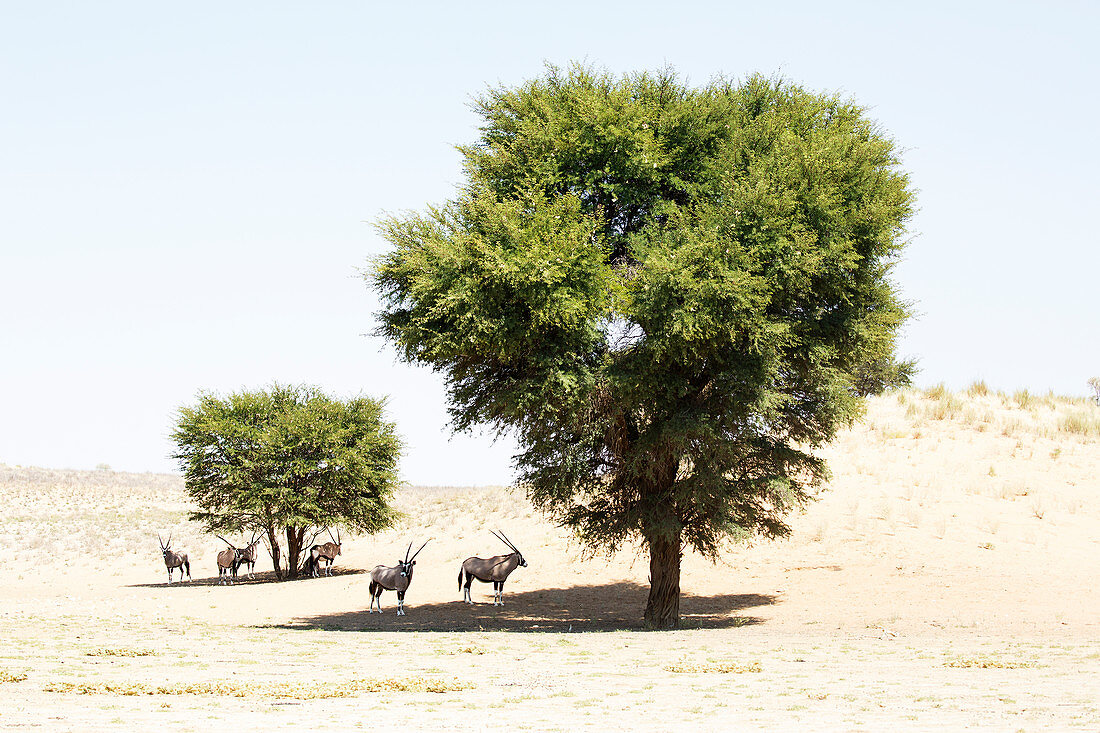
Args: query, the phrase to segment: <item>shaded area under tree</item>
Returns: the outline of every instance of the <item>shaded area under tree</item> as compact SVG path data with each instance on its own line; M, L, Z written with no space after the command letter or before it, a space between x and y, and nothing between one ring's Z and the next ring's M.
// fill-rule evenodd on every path
M383 595L387 604L383 614L360 611L318 614L274 626L283 629L350 631L415 631L462 632L495 631L558 633L570 631L590 631L645 630L644 620L638 616L637 609L649 592L648 586L633 582L616 582L603 584L543 589L505 594L503 608L484 601L470 606L457 598L453 601L417 604L414 584L406 599L407 616L396 617L396 597L392 594ZM684 595L681 604L681 628L722 629L762 623L764 619L740 613L746 610L775 604L778 600L772 595L748 593L705 596Z

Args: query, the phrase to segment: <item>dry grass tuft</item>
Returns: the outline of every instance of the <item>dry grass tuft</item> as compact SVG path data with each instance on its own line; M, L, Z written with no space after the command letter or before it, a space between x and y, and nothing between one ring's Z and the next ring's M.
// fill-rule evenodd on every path
M753 662L745 665L733 663L709 663L695 664L683 662L663 666L664 671L676 673L718 673L729 674L756 673L763 672L759 662Z
M47 692L67 694L138 696L166 695L170 696L199 695L233 697L265 697L299 699L345 698L372 692L420 692L443 693L470 689L475 685L454 679L450 680L422 677L401 678L359 679L333 683L313 682L292 683L288 682L249 683L227 682L210 682L155 684L136 682L63 682L47 684L43 689Z
M1100 417L1077 411L1064 415L1058 423L1058 429L1063 432L1089 437L1095 437L1100 436Z
M972 397L985 397L991 392L984 380L977 380L970 385L967 389L967 394Z
M978 656L980 657L961 657L953 659L943 663L943 667L968 668L977 668L986 669L990 668L1007 669L1030 668L1036 667L1033 662L1026 662L1009 660L1005 660Z
M86 652L86 656L99 657L134 657L153 656L157 653L153 650L145 649L107 648L99 648Z
M24 681L27 679L27 675L23 673L12 673L5 670L0 670L0 683L16 683Z

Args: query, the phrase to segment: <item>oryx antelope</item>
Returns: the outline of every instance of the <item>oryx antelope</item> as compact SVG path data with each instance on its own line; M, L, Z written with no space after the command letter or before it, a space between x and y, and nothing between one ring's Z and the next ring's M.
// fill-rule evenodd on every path
M463 562L458 576L459 587L463 592L463 600L468 603L473 603L470 593L470 586L474 579L487 583L492 581L494 588L494 605L503 605L502 594L504 584L510 574L518 567L526 567L527 563L520 552L507 538L503 532L491 532L493 535L507 545L513 552L507 555L500 555L485 559L477 557L470 557Z
M169 548L172 538L171 533L167 543L164 542L158 532L158 541L168 573L168 583L172 584L172 574L174 569L179 568L180 572L180 582L182 582L185 570L189 581L191 577L188 556L186 553L173 551Z
M309 564L310 566L312 577L318 577L320 562L325 561L326 575L331 575L331 568L335 557L341 554L341 550L342 542L340 536L339 529L337 529L337 538L332 536L331 530L329 530L329 537L333 541L311 547Z
M247 574L249 579L254 579L254 569L258 554L258 548L262 539L262 535L256 535L246 546L238 551L238 566L247 566Z
M406 591L411 584L416 557L428 542L430 538L409 558L412 542L406 550L405 560L398 563L396 567L376 566L371 572L371 581L369 587L371 602L369 613L373 612L374 605L377 600L379 613L382 613L380 602L380 596L384 590L396 590L398 600L397 615L405 615L404 606L404 599Z
M237 576L238 567L240 563L242 550L234 546L219 535L215 535L229 546L217 554L217 562L219 574L219 584L232 584Z

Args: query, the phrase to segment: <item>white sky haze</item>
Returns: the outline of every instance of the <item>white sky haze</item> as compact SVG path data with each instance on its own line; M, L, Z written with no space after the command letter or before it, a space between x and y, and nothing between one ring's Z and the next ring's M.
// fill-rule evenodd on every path
M912 242L895 276L920 315L905 330L900 353L919 359L918 384L963 387L980 377L996 388L1085 395L1087 378L1100 375L1097 121L1100 117L1100 13L1094 3L787 3L783 9L735 3L559 2L538 7L514 3L290 3L8 2L0 10L0 463L62 467L174 472L169 435L175 411L205 389L222 393L276 382L315 384L335 395L388 395L388 412L408 444L402 475L414 484L508 484L513 443L483 435L450 436L440 377L396 362L394 351L371 334L377 302L357 271L387 246L370 224L382 215L445 201L462 179L457 145L475 140L477 121L467 103L489 85L512 85L542 73L544 64L582 61L618 73L672 66L691 82L704 83L715 75L778 74L816 91L840 91L863 104L904 149L904 165L919 192Z

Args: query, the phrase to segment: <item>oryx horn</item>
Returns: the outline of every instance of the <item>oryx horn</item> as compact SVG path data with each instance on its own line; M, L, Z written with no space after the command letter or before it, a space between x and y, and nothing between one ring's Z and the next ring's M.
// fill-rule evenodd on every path
M412 558L407 559L406 562L410 562L414 560L421 550L425 547L427 543L431 541L432 538L429 538L417 551L417 552L413 554ZM411 549L411 542L410 547Z
M496 531L489 530L493 535L499 539L515 552L519 553L518 549L506 537L503 532L498 530Z

